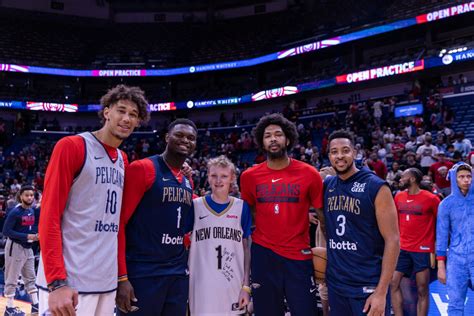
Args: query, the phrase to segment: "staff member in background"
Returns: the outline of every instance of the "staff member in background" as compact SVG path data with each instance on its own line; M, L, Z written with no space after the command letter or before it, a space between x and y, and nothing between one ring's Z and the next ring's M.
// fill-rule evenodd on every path
M19 308L14 306L14 298L19 277L21 272L25 285L25 287L32 300L31 314L38 315L38 291L35 285L35 263L34 254L32 248L33 242L39 240L35 223L35 212L32 206L34 199L34 187L26 185L20 188L19 197L21 204L18 205L8 213L3 229L3 233L8 239L5 248L5 287L4 294L7 299L5 314L7 316L17 316L26 315Z

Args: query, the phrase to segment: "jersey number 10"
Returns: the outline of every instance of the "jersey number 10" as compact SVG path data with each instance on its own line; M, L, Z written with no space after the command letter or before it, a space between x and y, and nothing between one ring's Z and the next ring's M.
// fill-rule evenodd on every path
M105 213L115 214L117 210L117 195L116 191L108 189L107 192L107 199L106 204Z

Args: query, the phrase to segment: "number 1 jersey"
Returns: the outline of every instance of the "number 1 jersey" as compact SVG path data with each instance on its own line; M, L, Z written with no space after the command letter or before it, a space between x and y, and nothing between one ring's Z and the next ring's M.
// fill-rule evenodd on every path
M230 197L230 202L225 209L218 213L212 207L205 196L194 200L194 225L191 244L189 265L190 271L190 310L192 315L200 316L241 314L245 312L238 309L238 298L244 279L244 258L243 239L248 237L242 226L242 219L244 211L244 203L241 199Z

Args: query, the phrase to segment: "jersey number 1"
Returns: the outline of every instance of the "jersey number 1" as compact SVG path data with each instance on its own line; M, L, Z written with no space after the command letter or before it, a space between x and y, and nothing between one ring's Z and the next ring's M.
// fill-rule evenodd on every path
M219 246L214 249L217 251L217 269L220 270L222 269L222 247L220 244Z

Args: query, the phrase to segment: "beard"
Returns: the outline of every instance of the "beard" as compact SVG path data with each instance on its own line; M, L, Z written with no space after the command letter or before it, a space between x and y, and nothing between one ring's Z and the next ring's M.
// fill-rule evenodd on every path
M275 152L270 152L272 151L265 150L266 153L268 158L272 160L283 158L287 153L287 147L285 146L283 146L279 148L281 149Z
M33 201L29 202L22 199L21 202L27 206L30 207L33 203Z
M410 184L410 183L405 182L403 183L399 183L399 189L401 190L405 190L409 188Z

